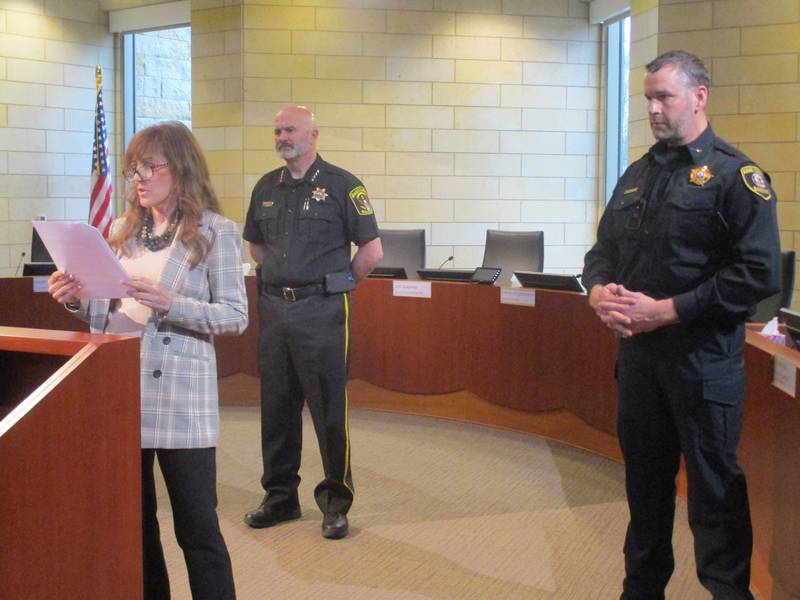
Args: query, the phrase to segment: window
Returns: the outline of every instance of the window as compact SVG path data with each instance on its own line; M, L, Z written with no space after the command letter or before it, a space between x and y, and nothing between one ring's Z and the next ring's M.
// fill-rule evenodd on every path
M157 122L167 120L179 120L191 128L191 27L186 26L131 33L123 35L125 146L136 131Z
M606 170L605 174L606 200L610 199L615 185L627 166L628 144L630 52L630 17L627 16L607 24L607 76L606 157Z

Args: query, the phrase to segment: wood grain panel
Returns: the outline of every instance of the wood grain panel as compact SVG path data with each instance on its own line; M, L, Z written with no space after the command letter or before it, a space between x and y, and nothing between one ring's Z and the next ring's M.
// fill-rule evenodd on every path
M19 599L66 598L142 598L141 527L139 349L138 339L84 335L82 349L0 423L0 487L3 491L3 501L0 505L0 537L4 544L0 566L3 597ZM9 351L8 336L0 335L0 350ZM28 353L17 353L18 361L29 361ZM34 331L38 340L47 333Z

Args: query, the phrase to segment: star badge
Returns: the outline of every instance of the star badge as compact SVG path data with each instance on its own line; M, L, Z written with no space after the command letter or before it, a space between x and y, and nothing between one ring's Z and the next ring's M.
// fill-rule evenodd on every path
M714 176L707 164L701 167L696 167L691 170L689 178L692 184L698 186L703 186L711 180Z
M325 188L316 187L311 193L311 197L317 202L325 201L328 196Z

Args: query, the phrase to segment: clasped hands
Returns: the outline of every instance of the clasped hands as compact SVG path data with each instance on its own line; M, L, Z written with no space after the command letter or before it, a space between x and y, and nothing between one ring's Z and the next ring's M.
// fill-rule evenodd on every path
M159 283L140 276L132 276L124 285L129 288L128 295L141 304L150 308L159 313L167 313L172 305L172 295L170 291ZM80 301L81 282L72 275L61 271L56 271L48 278L48 292L59 304L74 304Z
M670 298L657 300L640 292L633 292L627 289L622 284L610 283L605 285L594 285L590 293L590 304L602 322L620 336L626 338L630 337L636 334L654 330L665 325L678 322L678 317L675 310L674 301Z

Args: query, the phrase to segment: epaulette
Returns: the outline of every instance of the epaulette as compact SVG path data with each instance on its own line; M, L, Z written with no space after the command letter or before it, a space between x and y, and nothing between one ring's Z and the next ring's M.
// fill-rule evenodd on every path
M715 136L714 143L714 148L732 157L744 157L744 154L739 150L721 138Z

